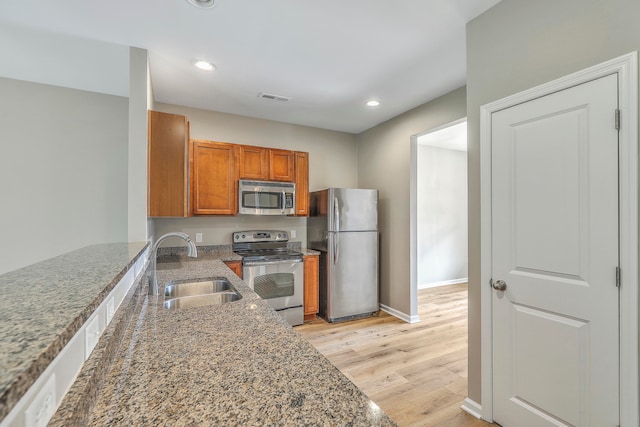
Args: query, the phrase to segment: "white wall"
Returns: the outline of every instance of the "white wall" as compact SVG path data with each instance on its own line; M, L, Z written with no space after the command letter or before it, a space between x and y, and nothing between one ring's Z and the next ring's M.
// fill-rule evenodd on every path
M457 150L434 147L419 143L417 147L418 162L417 175L417 224L418 232L417 245L418 267L418 287L423 288L461 279L467 279L468 248L467 243L467 165L466 152Z
M357 187L357 152L356 137L352 134L235 115L160 103L155 102L154 110L170 113L186 115L190 122L190 138L295 150L309 152L309 186L311 191L332 187ZM265 228L269 229L296 230L297 237L290 240L300 242L306 247L306 218L239 215L231 217L154 218L156 238L169 231L181 231L189 233L193 240L195 232L203 232L203 242L198 245L231 244L231 235L233 231Z
M481 404L480 351L480 273L481 255L480 224L487 219L480 216L480 106L526 89L633 51L640 49L640 26L638 22L640 3L636 0L565 0L560 2L551 0L504 0L467 25L467 75L469 190L469 380L468 395L473 400Z
M130 62L129 109L128 172L128 241L147 241L149 232L153 229L152 224L148 225L147 216L147 148L148 116L147 111L151 103L150 87L149 80L148 55L146 50L132 47L130 51Z
M0 78L0 198L1 202L0 217L0 274L91 244L107 242L127 241L127 145L128 137L127 98L4 78Z

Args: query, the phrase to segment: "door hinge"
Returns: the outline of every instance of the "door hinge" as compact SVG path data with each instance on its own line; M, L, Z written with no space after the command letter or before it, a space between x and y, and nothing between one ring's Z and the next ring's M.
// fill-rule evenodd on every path
M616 130L620 130L621 120L621 111L618 109L616 109L615 112L615 126Z
M616 267L616 287L620 287L621 285L621 269L620 267Z

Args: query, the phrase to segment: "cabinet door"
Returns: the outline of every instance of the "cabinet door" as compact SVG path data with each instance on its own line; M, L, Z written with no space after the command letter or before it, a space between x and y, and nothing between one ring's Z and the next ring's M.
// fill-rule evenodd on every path
M242 279L243 275L243 270L242 261L239 261L234 260L230 261L223 261L236 275Z
M238 176L237 172L238 146L234 144L206 141L193 141L192 154L193 163L192 172L192 189L193 215L233 215L237 213L237 186Z
M295 161L296 205L295 216L309 216L309 200L308 157L308 153L304 152L295 152Z
M319 256L315 255L304 257L304 301L303 305L304 309L304 320L314 320L319 310L319 288L318 284L319 278Z
M249 146L242 145L240 148L240 169L239 173L241 179L248 179L265 180L269 179L269 156L268 149L263 147Z
M294 173L294 151L275 149L269 149L269 180L279 181L294 182L295 178Z
M179 217L188 216L188 145L189 131L187 117L180 115L163 113L149 110L148 117L148 216L153 217L160 217L164 216Z

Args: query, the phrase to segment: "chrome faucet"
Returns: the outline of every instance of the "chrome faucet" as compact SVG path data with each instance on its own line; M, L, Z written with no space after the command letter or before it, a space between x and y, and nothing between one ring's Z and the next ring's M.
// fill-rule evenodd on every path
M157 266L157 253L159 245L165 238L172 237L178 237L186 241L188 248L187 256L197 258L197 249L195 244L191 241L190 237L186 233L176 232L170 232L159 237L153 247L152 252L151 266L149 280L149 295L158 295L159 291L157 280L157 274L156 270Z

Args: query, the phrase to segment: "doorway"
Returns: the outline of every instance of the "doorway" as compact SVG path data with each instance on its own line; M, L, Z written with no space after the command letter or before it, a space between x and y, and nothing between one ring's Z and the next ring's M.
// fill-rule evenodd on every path
M412 321L419 321L417 307L417 290L467 282L468 256L467 243L468 239L467 224L467 152L466 118L461 119L427 131L412 137L411 146L411 290Z

